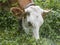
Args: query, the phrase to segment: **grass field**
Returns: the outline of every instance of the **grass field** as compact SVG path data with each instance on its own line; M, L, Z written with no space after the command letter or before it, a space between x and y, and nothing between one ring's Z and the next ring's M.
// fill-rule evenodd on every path
M40 39L36 42L36 40L32 37L31 33L30 35L28 35L24 32L24 30L21 29L21 26L19 25L18 19L15 16L13 16L13 14L10 11L9 9L14 6L18 6L17 3L11 4L9 3L9 0L0 0L1 3L0 3L0 45L60 45L60 0L34 0L36 5L39 5L41 8L43 8L43 9L52 9L52 11L47 14L46 14L46 16L44 17L44 24L41 26L41 28L40 28ZM20 29L19 29L20 26ZM2 5L1 4L2 4ZM21 23L20 23L21 24ZM19 29L19 30L18 29Z

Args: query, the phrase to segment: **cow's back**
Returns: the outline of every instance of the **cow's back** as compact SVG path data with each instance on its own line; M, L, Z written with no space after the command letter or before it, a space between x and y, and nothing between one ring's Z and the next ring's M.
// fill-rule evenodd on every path
M25 8L28 4L32 2L32 0L18 0L19 4L21 8Z

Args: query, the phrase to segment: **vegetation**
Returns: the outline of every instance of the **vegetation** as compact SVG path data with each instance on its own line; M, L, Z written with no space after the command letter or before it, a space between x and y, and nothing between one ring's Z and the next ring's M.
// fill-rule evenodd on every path
M10 11L9 9L13 6L17 6L17 3L11 4L10 5L9 0L0 0L0 45L60 45L60 0L34 0L36 5L38 5L42 8L47 9L52 9L52 11L45 16L44 20L45 20L43 25L41 26L40 31L40 41L39 39L37 43L36 41L31 35L27 35L24 31L23 29L19 29L19 24L18 19L14 16L13 15Z

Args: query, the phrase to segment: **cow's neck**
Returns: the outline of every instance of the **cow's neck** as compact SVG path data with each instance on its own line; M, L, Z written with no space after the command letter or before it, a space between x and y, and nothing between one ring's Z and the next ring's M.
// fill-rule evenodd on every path
M26 5L25 9L29 7L29 6L36 5L33 3L28 3L30 4Z

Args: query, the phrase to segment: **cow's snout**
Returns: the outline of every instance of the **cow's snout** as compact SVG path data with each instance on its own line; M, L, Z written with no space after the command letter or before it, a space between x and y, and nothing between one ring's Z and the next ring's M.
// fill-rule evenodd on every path
M31 22L28 22L28 26L32 26Z

